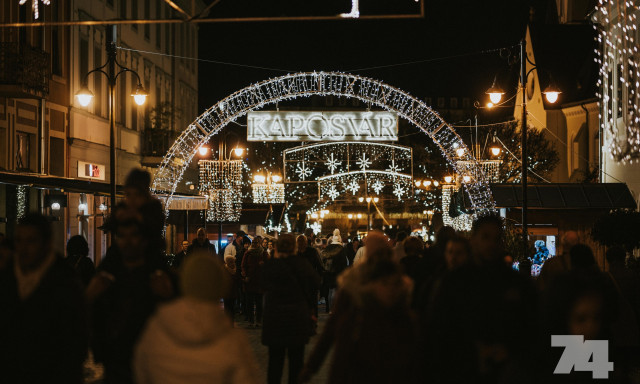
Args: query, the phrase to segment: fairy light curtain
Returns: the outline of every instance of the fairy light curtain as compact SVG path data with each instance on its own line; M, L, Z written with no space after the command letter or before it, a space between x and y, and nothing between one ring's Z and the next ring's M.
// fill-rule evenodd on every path
M208 207L206 217L208 222L238 221L242 210L242 172L243 166L241 160L199 160L199 194L208 198Z
M598 32L597 40L600 45L600 50L596 49L596 60L600 67L598 84L600 88L601 111L600 115L601 127L606 133L604 144L608 153L617 161L623 163L632 163L640 161L640 111L638 110L640 102L640 54L638 50L638 40L640 36L638 30L640 11L640 2L629 0L599 0L593 16L594 26Z

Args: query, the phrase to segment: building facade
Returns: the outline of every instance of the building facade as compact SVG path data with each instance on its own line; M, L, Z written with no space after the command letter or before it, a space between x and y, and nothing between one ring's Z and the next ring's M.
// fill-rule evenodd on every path
M102 188L86 190L68 180L90 181L99 186L109 184L109 86L106 76L100 73L86 73L107 63L106 42L107 26L54 26L41 28L7 28L0 30L0 38L3 69L0 76L0 169L9 179L15 174L32 175L39 188L25 187L15 183L0 183L0 231L11 234L14 223L23 211L14 196L26 196L24 210L39 210L52 218L59 243L54 244L57 251L63 251L67 238L81 233L90 243L90 255L95 261L105 252L108 238L99 228L110 209L107 193ZM138 83L137 77L126 72L118 77L115 90L116 154L116 185L122 185L128 172L135 167L147 167L151 172L180 130L197 117L198 61L185 58L197 58L197 26L189 23L174 24L123 24L117 26L117 62L137 72L144 87L149 93L146 104L138 106L131 97ZM55 0L48 6L40 6L40 19L45 21L130 19L169 19L175 17L173 10L163 0ZM2 22L35 21L29 5L20 6L17 1L2 2L0 18ZM83 108L73 97L85 85L95 94L92 103ZM60 209L52 209L50 195L63 196ZM177 1L185 9L190 9L193 2ZM196 12L204 6L199 1L194 4ZM60 188L60 182L73 187ZM150 153L157 158L146 158Z

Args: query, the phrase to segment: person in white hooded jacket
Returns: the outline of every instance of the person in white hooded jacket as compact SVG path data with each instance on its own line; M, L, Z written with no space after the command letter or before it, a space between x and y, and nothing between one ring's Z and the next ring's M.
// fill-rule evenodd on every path
M160 307L150 319L135 349L134 364L135 379L137 384L220 383L231 384L240 383L257 384L259 375L253 354L246 336L238 329L234 329L228 318L221 309L219 303L227 288L228 279L218 261L207 255L194 255L187 259L181 273L181 288L184 296Z

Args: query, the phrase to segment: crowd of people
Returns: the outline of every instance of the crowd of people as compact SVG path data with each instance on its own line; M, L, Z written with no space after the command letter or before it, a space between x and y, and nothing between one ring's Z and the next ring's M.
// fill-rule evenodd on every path
M94 267L84 237L75 235L68 241L66 257L53 252L51 226L44 216L31 212L20 219L12 239L0 239L0 380L9 383L83 383L83 365L88 357L104 365L104 383L260 383L281 383L286 372L288 384L309 382L330 356L329 383L591 383L593 373L577 369L567 376L553 373L564 349L551 347L551 335L583 335L585 340L607 340L614 369L608 380L615 383L634 383L640 381L640 277L625 267L626 251L612 246L607 252L608 272L600 270L591 249L580 242L576 232L565 233L560 255L547 258L538 277L512 268L512 257L503 250L503 220L495 215L478 217L468 235L447 227L440 228L432 245L400 231L393 240L379 230L369 231L365 238L343 239L338 228L326 236L316 236L311 229L299 235L284 233L273 239L249 236L241 231L228 238L228 245L218 254L201 227L192 243L185 242L169 265L163 257L163 216L160 204L149 193L149 174L136 170L127 178L124 201L116 207L106 226L114 240L100 264ZM234 323L239 317L261 332L261 342L268 350L267 378L261 377L245 331ZM320 307L329 314L323 328L318 328ZM535 251L545 253L540 243ZM588 355L582 367L589 366Z

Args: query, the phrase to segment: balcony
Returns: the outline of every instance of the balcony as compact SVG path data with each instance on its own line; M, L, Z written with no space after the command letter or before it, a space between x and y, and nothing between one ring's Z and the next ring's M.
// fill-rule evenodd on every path
M51 76L50 69L50 55L43 51L24 44L9 42L2 42L0 45L0 96L19 98L42 98L47 96L49 92L49 81Z

